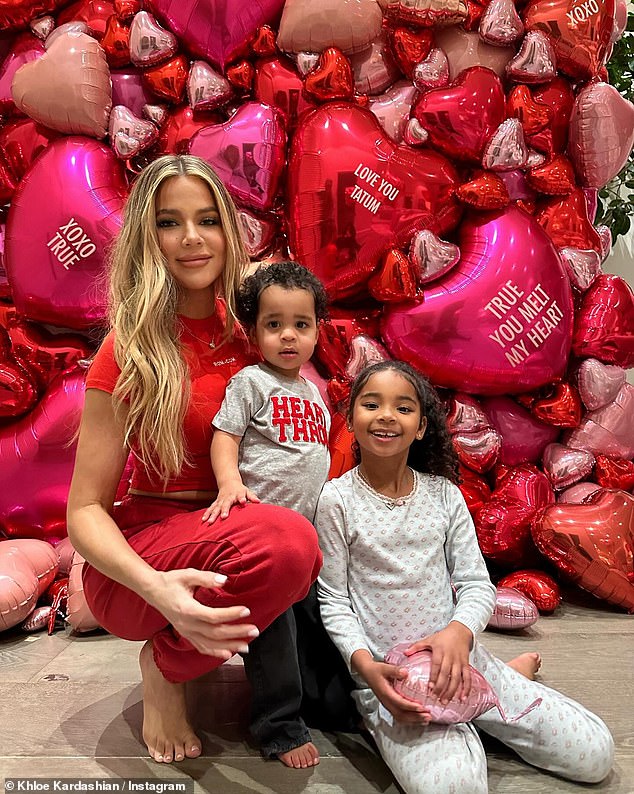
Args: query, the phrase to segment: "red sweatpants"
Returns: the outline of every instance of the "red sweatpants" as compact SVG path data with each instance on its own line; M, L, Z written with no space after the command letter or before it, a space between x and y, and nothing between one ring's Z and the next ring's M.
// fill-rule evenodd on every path
M201 521L201 504L147 497L128 496L115 509L114 518L132 548L153 568L164 571L189 567L227 575L227 583L220 589L197 588L196 600L211 607L248 606L251 616L243 621L255 624L261 631L294 603L304 598L320 570L322 559L314 527L304 517L288 509L266 504L251 504L233 507L227 519L219 519L210 526ZM222 659L200 653L168 624L164 616L128 588L108 578L86 563L83 572L84 595L95 617L107 631L124 639L137 640L152 639L156 663L166 679L173 682L192 680L222 664Z

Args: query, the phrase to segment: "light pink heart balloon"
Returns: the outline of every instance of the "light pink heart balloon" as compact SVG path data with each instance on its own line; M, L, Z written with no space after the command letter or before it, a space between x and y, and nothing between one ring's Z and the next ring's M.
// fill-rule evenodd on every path
M634 386L628 383L624 383L614 400L610 403L586 414L578 428L571 431L564 441L568 446L589 451L596 455L604 455L628 460L634 458Z
M271 208L276 197L285 163L286 151L286 136L283 115L275 108L255 102L249 102L239 107L231 118L222 124L208 126L198 131L192 138L189 145L189 152L204 159L212 165L234 198L255 209L266 210Z
M582 292L588 289L599 275L602 273L600 255L592 249L586 250L564 247L559 252L566 268L572 285Z
M298 70L301 75L305 76L316 67L320 59L320 53L310 52L300 52L298 53L291 53L289 54L296 64Z
M443 278L424 291L424 300L416 305L387 308L383 324L383 338L394 357L404 359L420 368L438 385L478 394L522 393L551 382L565 372L570 348L573 315L570 284L560 259L549 237L532 217L514 206L500 212L469 215L460 227L461 262ZM531 268L526 267L526 252L531 251Z
M171 31L163 29L147 11L140 11L134 17L130 26L129 43L130 59L135 66L146 67L154 66L166 61L176 53L178 46L176 38Z
M428 89L443 87L449 83L449 63L446 55L442 49L436 47L431 49L426 58L421 61L414 67L413 78L414 85L421 91Z
M353 381L361 371L366 367L370 365L390 358L389 354L385 348L379 342L365 335L358 335L352 338L350 345L350 357L345 367L346 375Z
M210 60L221 70L247 48L248 43L260 26L273 23L280 15L284 6L284 0L257 0L253 3L242 0L225 0L211 3L207 0L149 0L143 5L160 20L187 45L188 50L206 60Z
M559 434L559 429L536 419L532 414L510 398L502 396L483 399L482 405L492 425L499 433L502 439L502 447L500 457L501 462L508 466L514 466L525 463L534 463L539 460L545 447L550 443L554 442Z
M500 76L504 75L506 65L515 53L514 48L493 46L484 42L476 32L467 32L460 26L452 26L447 28L434 28L434 36L436 43L445 53L448 59L450 75L450 80L454 80L462 71L473 66L483 66L490 69Z
M403 138L404 142L411 146L419 146L425 143L429 137L429 133L423 128L418 120L414 118L410 118L405 129Z
M166 120L168 115L167 107L165 105L149 104L144 104L142 110L143 116L155 124L159 129Z
M495 608L487 627L502 630L519 630L533 625L539 618L539 612L535 604L525 595L515 588L501 586L497 586Z
M49 34L45 41L45 46L46 50L49 50L55 41L59 38L69 34L76 35L81 34L92 35L86 22L79 20L74 20L58 26Z
M126 159L149 147L158 137L158 131L155 125L150 122L139 118L126 107L122 105L118 105L112 108L109 123L109 133L112 146L118 156ZM126 153L119 150L116 138L119 134L132 142L134 151Z
M25 64L36 60L43 56L46 51L39 39L29 34L23 34L16 39L11 50L5 58L0 68L0 113L9 114L15 111L15 105L11 89L14 76L19 69Z
M460 249L456 245L442 240L429 230L425 229L416 233L410 243L409 257L417 269L420 283L425 284L442 277L460 261Z
M389 51L386 32L383 30L375 40L371 43L369 47L349 57L355 81L355 90L360 93L374 95L380 94L386 90L400 78L400 71Z
M55 21L54 17L47 15L31 21L29 24L30 29L36 36L42 40L46 39L53 29L55 25Z
M67 328L84 329L102 322L105 316L105 285L102 278L105 252L121 224L121 212L128 190L123 167L110 148L85 137L64 137L50 144L25 175L13 199L7 224L6 265L16 307L21 315L30 319Z
M583 87L577 95L570 120L569 141L569 153L582 184L590 187L601 188L620 172L626 162L634 144L634 105L626 100L612 85L600 82L592 82Z
M11 537L44 538L52 536L60 537L66 534L66 503L74 464L75 452L74 435L79 424L84 398L85 366L78 365L61 375L52 383L42 400L28 416L0 429L0 459L2 467L4 488L0 492L0 529ZM57 554L50 548L57 566Z
M506 65L506 73L511 80L529 84L539 84L551 81L557 75L555 51L548 37L539 30L528 32L524 38L519 53Z
M461 464L480 474L490 470L498 460L502 444L501 438L498 432L490 427L478 431L466 433L460 431L451 438Z
M404 651L409 647L409 643L400 643L389 650L385 656L385 662L407 670L408 678L392 682L396 691L404 697L422 704L431 714L432 722L446 724L469 722L494 707L498 709L503 720L509 722L514 722L527 714L541 703L541 698L537 699L521 712L512 718L505 714L494 691L481 673L471 666L471 691L464 702L456 695L445 705L440 702L437 697L427 691L431 672L432 658L431 651L425 650L406 657Z
M590 358L582 361L577 372L577 383L582 400L587 409L591 411L596 410L612 402L617 396L626 380L626 371L619 366L602 364L599 360Z
M457 391L450 400L447 418L447 424L450 434L463 433L471 433L483 430L490 427L489 419L477 400L469 395Z
M612 248L613 241L611 231L609 227L605 225L600 225L596 227L597 234L599 235L601 247L601 256L603 261L608 256Z
M590 475L595 462L594 454L584 450L575 449L556 443L552 443L545 448L542 459L543 468L555 489L567 488Z
M233 89L227 80L203 61L194 61L191 65L187 83L187 92L190 106L195 110L212 110L228 102L233 97Z
M501 123L485 147L482 162L484 168L498 172L512 171L525 167L528 157L528 152L521 122L516 118L510 118Z
M367 108L372 112L391 139L398 143L403 141L411 107L417 94L417 89L408 81L399 81L389 88L384 94L370 98Z
M264 253L270 246L275 236L277 229L277 224L269 219L260 218L245 210L238 210L238 219L241 235L250 257L258 257Z
M557 502L561 503L580 504L585 502L593 494L602 489L596 483L586 482L580 482L562 491L557 498Z
M512 0L491 0L485 9L480 21L479 33L484 42L498 46L503 46L512 44L524 34L524 26Z

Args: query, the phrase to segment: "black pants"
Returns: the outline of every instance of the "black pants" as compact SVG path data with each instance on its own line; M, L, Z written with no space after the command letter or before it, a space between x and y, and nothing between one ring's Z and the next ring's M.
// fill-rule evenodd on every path
M311 740L307 725L323 730L358 731L359 716L350 694L354 684L339 653L326 632L321 621L314 584L308 596L281 615L249 646L249 653L244 656L245 671L252 687L252 712L250 729L264 756L271 757L286 752Z

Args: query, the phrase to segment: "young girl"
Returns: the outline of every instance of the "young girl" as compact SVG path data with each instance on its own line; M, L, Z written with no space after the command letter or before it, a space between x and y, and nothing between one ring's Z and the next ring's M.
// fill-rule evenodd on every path
M576 702L528 678L491 655L476 639L491 617L495 596L466 506L457 486L457 466L437 394L418 372L403 362L385 361L366 368L356 379L351 390L348 420L359 448L360 464L323 488L315 520L324 557L318 588L323 623L350 668L358 688L352 695L382 756L407 794L437 793L479 794L488 790L485 754L475 726L502 741L530 764L579 782L599 782L610 772L613 756L613 739L604 723ZM486 677L507 713L516 714L540 697L543 703L513 725L504 723L495 709L468 723L449 725L432 724L423 707L396 694L390 681L406 678L406 671L382 662L385 652L396 643L411 642L407 654L430 648L433 658L430 688L445 703L456 694L464 698L470 690L469 662Z

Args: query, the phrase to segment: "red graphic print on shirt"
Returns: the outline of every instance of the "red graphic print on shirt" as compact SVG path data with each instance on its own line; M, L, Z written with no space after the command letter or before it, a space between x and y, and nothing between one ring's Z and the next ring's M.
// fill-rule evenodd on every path
M328 445L328 437L324 412L319 405L309 400L294 396L272 396L272 424L279 429L279 441L282 443L290 441L296 442L301 441Z

